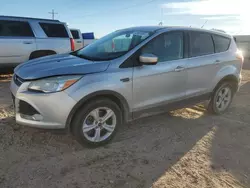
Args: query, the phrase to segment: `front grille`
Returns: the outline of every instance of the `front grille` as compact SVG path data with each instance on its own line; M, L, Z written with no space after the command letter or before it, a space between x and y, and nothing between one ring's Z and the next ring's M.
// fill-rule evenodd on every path
M21 100L19 102L19 113L24 115L28 115L31 116L35 114L40 114L36 109L26 102Z
M24 80L15 74L13 78L14 81L17 86L21 86L21 85L24 81Z

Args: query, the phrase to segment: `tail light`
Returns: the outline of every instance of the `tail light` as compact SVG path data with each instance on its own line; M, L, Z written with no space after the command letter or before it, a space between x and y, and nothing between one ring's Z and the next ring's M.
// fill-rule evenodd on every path
M75 46L74 39L72 38L70 38L71 51L74 51L75 50Z
M237 58L241 60L242 64L244 61L244 57L242 51L238 50L237 49L236 56Z

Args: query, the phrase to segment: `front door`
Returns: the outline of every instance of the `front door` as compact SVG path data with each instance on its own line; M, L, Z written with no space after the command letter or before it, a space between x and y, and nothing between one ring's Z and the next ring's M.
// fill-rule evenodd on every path
M153 39L148 43L140 50L139 54L155 54L158 58L158 63L155 65L143 65L134 67L133 78L133 111L136 112L147 110L149 110L152 108L156 109L166 104L180 100L185 98L186 93L186 89L187 73L185 69L186 67L186 59L184 59L184 39L183 32L171 32L162 34Z

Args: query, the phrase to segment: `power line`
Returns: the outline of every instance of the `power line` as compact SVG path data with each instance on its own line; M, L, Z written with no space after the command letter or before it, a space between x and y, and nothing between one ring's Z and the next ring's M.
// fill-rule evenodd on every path
M159 1L157 0L151 0L143 3L139 3L132 5L128 7L117 9L101 11L102 12L95 12L97 13L83 15L83 17L93 16L99 14L107 13L108 12L112 12L123 11L128 9L133 8L137 6L143 6L147 4L151 3L155 1Z
M55 14L59 14L55 12L54 13L54 9L52 9L52 12L47 12L52 15L52 19L54 20Z

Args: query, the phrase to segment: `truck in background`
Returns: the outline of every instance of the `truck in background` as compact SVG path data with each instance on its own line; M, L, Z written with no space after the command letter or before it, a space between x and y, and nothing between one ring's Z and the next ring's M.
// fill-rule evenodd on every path
M83 45L84 47L90 44L95 41L94 33L93 32L89 32L87 33L82 33L83 43Z
M80 29L76 29L70 28L71 33L73 37L75 45L75 50L76 50L80 49L84 47L83 42L82 34L81 33Z
M67 53L74 50L74 42L71 34L66 24L57 20L24 17L4 16L0 16L0 68L14 67L19 64L29 60L49 55Z

